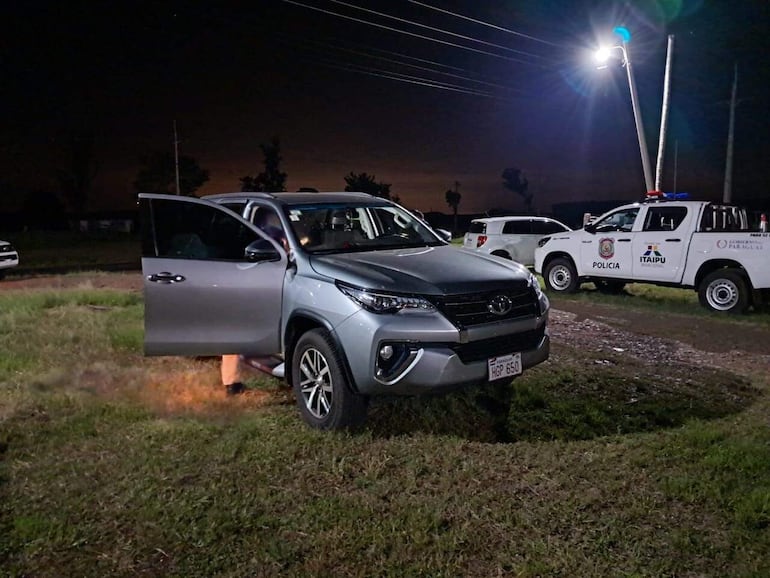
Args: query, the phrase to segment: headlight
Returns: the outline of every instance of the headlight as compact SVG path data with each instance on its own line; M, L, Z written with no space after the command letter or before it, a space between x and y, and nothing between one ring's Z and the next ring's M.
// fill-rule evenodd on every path
M543 294L542 289L537 278L535 274L530 272L528 279L528 285L534 289L536 294L539 299Z
M420 312L430 312L435 310L434 306L424 298L412 296L405 296L367 290L353 287L341 284L337 284L338 288L350 298L365 309L372 312L377 313Z
M538 242L538 247L543 247L546 243L550 241L551 237L549 236L548 236L541 238Z
M547 313L550 307L550 303L547 297L543 292L536 275L530 272L529 274L528 283L534 290L538 301L541 316Z

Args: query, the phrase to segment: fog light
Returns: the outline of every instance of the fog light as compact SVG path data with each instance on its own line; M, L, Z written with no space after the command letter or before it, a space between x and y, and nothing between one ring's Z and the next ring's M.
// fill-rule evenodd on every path
M414 365L418 361L422 354L422 350L418 345L414 344L399 342L389 342L391 343L381 344L378 353L375 370L375 378L382 383L389 385L394 384L404 376Z

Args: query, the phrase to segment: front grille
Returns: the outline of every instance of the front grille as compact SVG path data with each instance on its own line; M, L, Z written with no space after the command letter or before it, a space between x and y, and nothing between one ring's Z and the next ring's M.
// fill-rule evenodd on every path
M462 344L454 344L450 347L458 356L463 363L470 363L502 355L535 349L542 341L545 331L545 323L538 328L529 331Z
M539 312L539 303L534 289L527 285L518 287L467 294L450 295L432 298L433 303L439 311L460 329L481 324L537 316ZM512 305L510 311L502 315L497 315L489 311L490 300L502 294L510 299Z

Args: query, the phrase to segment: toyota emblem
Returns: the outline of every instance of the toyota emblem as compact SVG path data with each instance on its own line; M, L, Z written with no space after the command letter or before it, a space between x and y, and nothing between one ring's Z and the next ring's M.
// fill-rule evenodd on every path
M488 311L494 315L501 316L505 315L511 311L513 304L510 298L507 295L499 294L492 297L487 304Z

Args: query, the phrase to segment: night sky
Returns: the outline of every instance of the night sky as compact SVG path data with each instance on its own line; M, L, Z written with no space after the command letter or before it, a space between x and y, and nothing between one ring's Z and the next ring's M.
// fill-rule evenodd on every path
M503 189L500 176L505 167L520 167L528 178L536 209L546 214L556 202L640 198L645 186L625 71L619 67L597 70L589 55L601 43L612 43L614 26L625 25L633 35L629 45L654 172L657 153L667 34L675 34L670 113L663 190L685 190L699 198L722 198L733 64L739 69L733 198L770 198L770 65L770 2L757 0L535 1L407 1L258 0L254 2L96 2L26 3L4 8L1 48L0 210L14 210L28 191L57 191L56 170L65 166L68 139L79 132L93 132L99 169L88 204L91 210L130 208L141 155L157 150L173 151L173 121L178 128L180 154L193 156L212 178L197 194L239 190L239 178L264 168L259 144L280 137L288 191L304 187L341 191L349 171L373 173L410 208L449 212L443 194L459 180L460 212L479 212L492 208L523 209L521 199Z

